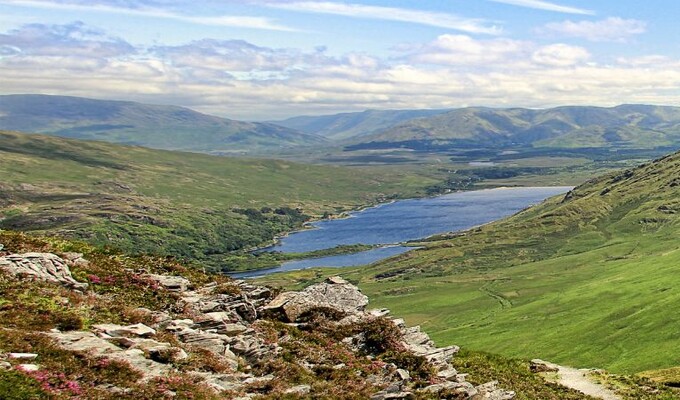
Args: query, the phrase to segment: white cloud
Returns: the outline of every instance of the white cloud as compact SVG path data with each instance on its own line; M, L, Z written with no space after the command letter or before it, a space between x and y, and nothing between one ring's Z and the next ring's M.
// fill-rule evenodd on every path
M556 34L569 37L576 37L598 42L609 41L624 41L633 35L637 35L646 32L646 22L633 19L624 19L617 17L612 17L597 21L581 21L577 22L569 21L550 23L539 29L539 32Z
M569 67L586 61L590 58L590 54L585 48L563 44L554 44L542 47L534 52L531 59L536 63L548 66L561 67Z
M561 5L545 1L537 0L490 0L490 1L523 7L543 10L571 14L594 15L594 11L585 9Z
M421 45L403 46L397 49L408 53L407 58L410 62L418 64L459 65L471 65L478 68L487 66L493 63L514 61L525 56L530 48L531 44L526 42L504 38L500 38L485 40L478 40L466 35L454 35L446 34L440 36L434 41Z
M0 0L0 4L7 4L19 6L49 9L55 9L79 11L95 11L174 20L201 25L218 26L292 32L299 31L294 28L279 24L270 18L261 17L224 15L218 16L200 16L190 15L158 7L162 5L157 2L100 2L94 1L90 2L82 1L26 0Z
M497 35L501 33L502 29L484 20L460 17L454 14L424 11L392 7L372 6L358 4L322 1L294 1L292 2L269 2L264 4L269 7L301 12L338 15L350 17L404 22L446 28L469 33Z
M182 105L206 112L238 119L273 119L302 114L357 111L369 108L391 109L460 107L466 105L544 107L572 104L613 105L624 102L662 104L680 103L680 60L653 56L624 59L605 65L592 62L587 49L558 43L545 46L502 38L478 39L460 35L443 35L430 42L399 47L395 56L382 58L356 53L336 57L328 55L323 48L311 51L258 46L245 42L208 39L171 47L132 47L119 39L77 23L57 26L31 25L0 34L0 93L45 93Z

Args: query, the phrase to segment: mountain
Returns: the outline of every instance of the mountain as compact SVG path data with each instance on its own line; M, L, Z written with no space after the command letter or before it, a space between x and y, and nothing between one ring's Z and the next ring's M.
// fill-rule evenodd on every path
M106 143L0 131L0 228L60 235L118 247L129 252L167 254L201 260L211 265L228 268L224 257L229 252L270 243L274 236L299 228L310 215L333 214L396 196L415 196L422 187L418 186L434 179L411 179L400 172L380 171L300 164L285 161L211 156L202 154L165 151Z
M160 149L229 154L258 151L267 151L304 145L317 145L325 143L324 138L272 124L236 121L204 114L182 107L143 104L134 102L97 100L77 97L36 95L0 95L0 129L39 133L64 137L137 145Z
M341 140L369 135L375 132L383 130L408 120L437 115L445 112L448 110L367 110L362 112L346 113L318 116L299 116L280 121L272 121L276 124L310 134L319 135L334 140Z
M438 236L421 244L424 248L366 268L343 270L340 275L358 284L377 307L387 307L411 323L419 323L441 345L456 343L467 348L516 357L537 357L576 367L601 367L619 374L679 367L680 342L678 336L680 297L680 152L649 163L593 179L563 195L526 210L508 219L464 232ZM295 273L295 283L317 278L311 273ZM678 383L680 368L666 378ZM282 277L271 277L273 281L284 282Z
M458 109L428 117L409 120L370 135L354 138L353 142L363 148L391 146L398 145L417 148L429 143L437 143L455 147L475 147L498 148L517 146L544 148L599 148L646 149L680 145L680 108L663 106L635 105L622 105L610 108L573 106L539 110L517 108L505 109L495 109L478 107Z

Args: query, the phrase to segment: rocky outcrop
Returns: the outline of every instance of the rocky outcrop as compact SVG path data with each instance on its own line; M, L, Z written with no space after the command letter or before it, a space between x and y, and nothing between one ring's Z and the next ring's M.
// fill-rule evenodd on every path
M239 281L232 283L211 283L195 288L185 277L157 275L140 272L140 276L156 283L152 290L166 290L178 301L175 308L163 311L138 308L131 313L146 322L128 325L107 323L92 325L88 331L61 332L55 329L46 334L61 348L99 359L120 361L137 371L145 384L154 379L174 374L185 374L219 392L226 398L251 398L275 387L279 395L286 398L309 398L314 396L315 386L292 380L283 386L285 369L267 368L292 357L296 367L308 374L337 374L360 378L369 384L372 399L444 398L508 400L515 394L497 388L495 381L478 387L470 383L450 365L450 360L459 350L457 346L438 348L420 327L407 327L403 320L390 318L388 309L366 310L368 299L357 287L336 276L297 292L286 292L274 297L271 289ZM83 291L87 286L72 278L68 265L87 263L80 254L72 253L61 258L53 254L28 253L0 257L0 267L12 274L29 276L34 279L57 284ZM385 328L391 339L391 350L426 362L427 380L417 376L419 372L381 359L386 350L376 350L375 341L382 339L368 333L373 325ZM36 364L25 364L26 370L39 370L40 353L8 353L4 359L38 360ZM305 333L314 339L310 343L323 343L323 347L334 348L335 356L317 349L307 352L298 338ZM209 368L187 369L187 364L207 357L213 365ZM356 370L356 363L368 363L371 368ZM332 336L317 332L321 325ZM98 296L94 291L82 296Z
M358 288L341 278L337 277L332 277L323 283L311 286L300 292L286 292L279 295L263 309L267 311L281 314L290 322L296 322L300 317L313 310L326 308L342 314L350 314L363 311L368 304L368 298L358 290Z
M24 254L11 254L0 258L0 269L14 275L18 275L42 281L58 283L71 288L79 290L83 290L89 286L85 283L77 282L72 276L67 261L52 253L26 253Z

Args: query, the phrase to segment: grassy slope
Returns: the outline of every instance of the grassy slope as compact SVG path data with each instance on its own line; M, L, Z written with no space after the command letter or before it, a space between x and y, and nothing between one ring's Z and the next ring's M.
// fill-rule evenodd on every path
M549 148L618 148L647 149L677 145L679 139L680 125L680 109L675 107L663 107L639 105L624 105L611 108L589 107L562 107L542 110L473 108L456 109L443 114L406 121L369 136L362 137L356 142L386 142L448 140L459 141L463 144L475 144L493 148L521 144Z
M232 208L299 207L306 214L318 214L365 205L388 196L414 196L420 188L435 180L387 170L376 171L296 164L282 161L235 159L122 146L0 131L0 205L4 219L2 226L26 230L64 233L70 236L84 237L98 243L112 242L129 251L145 251L197 256L204 252L223 252L229 249L226 243L230 240L249 246L258 245L279 233L300 226L296 214L281 215L271 212L250 217L246 214L233 212Z
M388 307L411 323L420 324L441 344L455 343L471 349L480 349L511 356L540 357L564 364L582 367L602 367L617 372L634 372L680 365L680 316L676 313L680 302L680 244L676 241L680 230L677 215L680 211L680 154L630 170L596 179L577 188L568 199L556 198L504 221L478 229L460 237L428 243L426 248L368 268L342 271L344 275L357 282L372 300L374 306ZM296 274L298 282L315 278L315 270ZM277 282L291 282L282 277Z
M97 323L143 323L151 325L157 321L152 315L140 313L138 307L169 312L176 318L190 317L176 307L178 294L159 289L150 290L150 282L141 278L138 271L183 276L199 287L215 281L220 291L230 294L239 289L226 277L204 273L164 258L152 257L133 257L102 251L91 246L53 238L37 238L14 232L0 231L0 239L5 251L16 253L34 251L59 253L74 251L82 252L89 263L70 267L77 280L91 282L87 292L80 293L53 284L22 280L0 273L0 350L37 353L42 373L50 378L49 385L37 380L35 375L0 368L0 399L72 398L76 393L65 382L76 383L81 398L112 399L142 399L161 398L169 388L177 393L176 398L221 399L226 395L216 395L187 377L193 371L230 372L218 357L189 348L189 359L171 364L180 371L173 375L173 383L162 379L138 382L138 373L123 363L102 363L90 355L73 353L59 349L40 333L56 327L64 331L86 329ZM278 374L277 385L263 393L262 399L293 398L280 392L285 388L302 383L311 384L313 391L309 398L367 398L371 392L370 382L358 375L372 362L364 356L342 351L337 342L337 331L317 322L318 329L311 330L260 321L258 328L270 334L274 338L286 338L283 351L274 359L254 371ZM516 391L518 400L543 399L566 400L592 398L548 382L540 376L529 371L529 362L464 350L453 358L454 367L461 373L469 374L467 379L477 385L497 379L501 387ZM660 399L676 399L677 391L646 381L607 376L621 391L623 400ZM318 368L314 372L300 367L300 357L314 358L316 365L345 363L352 368L344 373L326 374L324 369ZM402 358L403 368L410 370L412 376L424 372L409 358ZM113 385L126 390L125 395L104 389L103 385ZM169 340L166 332L160 332L152 338L164 342ZM374 333L381 325L372 324L362 328ZM9 360L15 365L21 360ZM347 326L343 329L362 329Z

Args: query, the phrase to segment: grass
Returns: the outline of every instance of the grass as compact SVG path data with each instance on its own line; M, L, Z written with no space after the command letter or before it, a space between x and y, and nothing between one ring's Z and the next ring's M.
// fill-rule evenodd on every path
M604 368L615 373L632 373L680 366L680 319L676 311L680 303L680 277L677 273L680 257L678 214L680 210L680 155L676 154L656 162L589 181L566 196L555 198L503 221L470 231L459 237L424 243L426 247L368 267L326 271L314 270L274 276L267 280L277 285L303 286L329 273L340 274L359 285L375 307L386 307L412 324L421 324L439 345L456 344L468 349L486 351L512 357L545 359L570 366Z
M112 245L128 252L167 254L201 260L210 265L222 265L224 255L232 251L260 246L272 240L275 236L298 228L310 217L336 213L392 198L421 196L426 186L437 181L433 176L414 177L413 171L402 172L386 169L379 170L298 164L286 161L217 157L198 154L164 151L9 132L0 132L0 174L3 178L0 188L0 227L42 233L54 233L103 245Z

